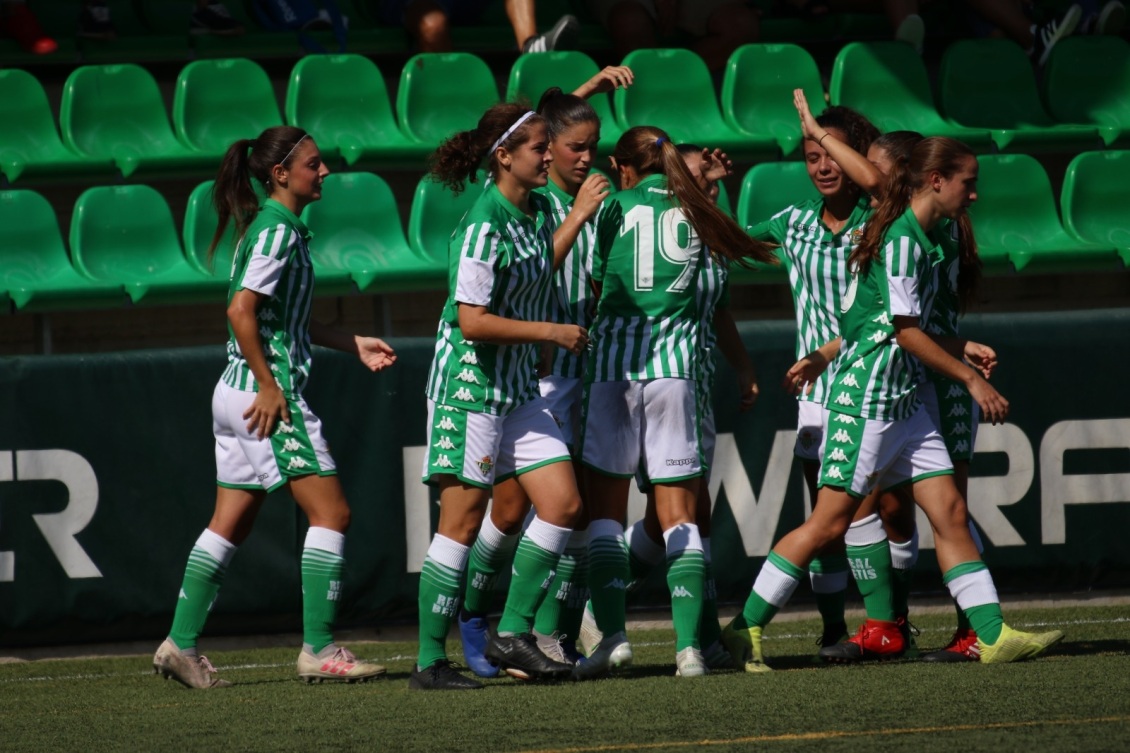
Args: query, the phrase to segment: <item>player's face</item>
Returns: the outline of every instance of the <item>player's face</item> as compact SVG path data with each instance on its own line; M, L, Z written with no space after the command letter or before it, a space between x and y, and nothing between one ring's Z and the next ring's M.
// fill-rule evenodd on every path
M709 181L702 173L702 166L703 162L701 154L689 154L684 156L684 161L689 171L699 185L708 196L712 202L716 203L720 190L716 181Z
M978 162L972 155L965 155L959 162L958 169L948 178L936 173L931 178L931 184L934 189L939 206L944 216L954 220L967 210L977 199Z
M804 145L804 158L808 174L813 183L822 196L827 197L837 195L847 188L848 184L839 165L828 154L825 150L814 141L805 138ZM838 128L827 129L831 136L843 142L847 143L847 136Z
M554 158L549 149L547 131L544 122L536 122L529 125L529 138L511 151L506 149L509 159L508 172L513 179L526 188L535 188L547 185L549 167Z
M285 173L285 186L280 182L280 188L287 191L296 199L298 204L303 206L320 199L323 182L330 171L322 160L320 151L312 138L305 138L298 146Z
M596 148L599 137L599 122L581 122L568 127L550 143L550 150L553 156L551 171L556 182L571 193L575 193L590 173L596 156Z

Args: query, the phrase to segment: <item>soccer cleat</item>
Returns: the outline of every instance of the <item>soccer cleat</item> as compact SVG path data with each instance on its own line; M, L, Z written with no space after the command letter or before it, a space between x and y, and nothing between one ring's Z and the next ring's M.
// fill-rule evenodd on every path
M344 647L337 647L332 654L322 659L305 650L301 650L297 661L297 674L307 683L330 681L363 682L386 673L385 666L358 661L353 653Z
M590 656L596 649L603 639L603 635L596 623L592 608L592 602L587 602L583 613L580 631L580 638L581 652L586 656Z
M896 622L881 621L868 619L860 628L856 635L846 641L820 649L819 656L826 661L833 663L849 663L872 660L887 660L901 657L905 653L906 644Z
M484 686L475 680L464 676L457 671L454 664L447 660L440 660L426 668L414 667L409 679L409 689L416 690L471 690L480 689Z
M976 632L970 628L958 628L949 642L943 649L922 654L919 658L924 661L931 662L956 663L961 662L975 662L980 660L980 649Z
M817 641L817 645L822 648L833 646L845 640L849 637L847 627L845 622L841 622L829 625L825 623L821 637Z
M167 639L158 648L153 659L154 673L162 675L166 680L173 679L189 688L198 689L209 689L232 686L230 682L213 676L217 671L206 657L183 653L171 640Z
M676 671L675 675L678 677L700 677L708 674L709 670L702 652L698 649L693 647L687 647L677 653L676 658Z
M1083 12L1082 7L1077 3L1072 3L1060 17L1052 19L1042 24L1033 27L1032 32L1034 40L1034 45L1030 54L1037 59L1038 63L1041 67L1045 64L1052 49L1061 40L1074 32L1082 19Z
M762 650L762 628L758 626L742 629L735 629L732 622L723 629L722 641L732 658L735 668L743 670L748 673L763 673L770 672L771 668L765 663Z
M633 652L624 632L621 631L607 637L600 642L586 659L577 664L573 669L573 678L579 680L593 679L607 675L613 668L621 668L630 666L633 661Z
M574 665L583 657L576 650L575 642L567 640L567 636L555 632L550 635L544 635L534 629L533 634L537 642L538 648L547 656L555 661Z
M1036 657L1064 638L1062 631L1056 630L1038 634L1015 630L1005 624L997 641L991 645L987 645L979 637L977 641L981 664L993 664L1014 662Z
M194 11L191 18L190 33L195 35L206 34L212 34L222 36L235 36L243 34L245 30L241 24L232 17L228 9L221 3L210 3Z
M573 665L557 661L547 656L538 647L537 640L529 633L507 636L495 636L490 639L485 652L486 658L493 661L508 674L519 679L561 679L568 676L573 670Z
M463 645L464 657L468 666L476 675L486 678L492 678L497 677L500 671L499 667L486 658L485 652L490 639L490 629L486 618L482 616L472 616L465 620L462 612L457 620Z
M734 664L732 657L720 640L715 642L703 651L703 656L708 668L712 670L733 668Z
M902 658L915 659L919 657L919 649L916 642L916 637L920 632L908 619L906 616L897 616L896 623L904 641L905 652Z

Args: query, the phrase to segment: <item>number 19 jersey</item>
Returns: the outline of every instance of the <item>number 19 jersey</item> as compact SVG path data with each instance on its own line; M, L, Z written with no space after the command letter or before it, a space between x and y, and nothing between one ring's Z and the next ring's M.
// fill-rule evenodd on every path
M601 292L591 333L594 346L587 376L589 382L599 382L664 378L697 379L699 318L696 301L696 281L703 258L702 243L669 190L665 175L646 176L638 185L605 201L598 223L597 246L592 275Z

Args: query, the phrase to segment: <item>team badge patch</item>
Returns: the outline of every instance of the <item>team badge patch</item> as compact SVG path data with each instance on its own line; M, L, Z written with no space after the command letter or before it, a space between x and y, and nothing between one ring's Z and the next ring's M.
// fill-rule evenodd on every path
M485 456L478 462L478 466L484 475L489 474L494 464L490 455Z
M816 441L816 438L811 431L806 429L799 434L798 439L802 447L806 450L810 449Z

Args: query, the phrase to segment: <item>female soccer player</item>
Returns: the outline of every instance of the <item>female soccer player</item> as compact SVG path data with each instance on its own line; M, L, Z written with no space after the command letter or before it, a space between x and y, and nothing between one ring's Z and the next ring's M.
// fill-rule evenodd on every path
M217 497L213 517L191 551L170 633L154 655L154 670L191 688L211 688L231 684L215 677L211 664L196 652L197 640L237 547L247 538L267 493L286 485L310 523L301 560L304 640L296 667L304 680L363 680L385 673L384 667L357 661L350 651L335 644L331 633L341 593L345 533L351 516L318 420L301 396L311 365L311 343L355 353L369 370L378 371L395 363L395 351L378 338L344 335L309 319L315 282L308 247L309 232L298 216L305 206L320 199L323 180L329 172L314 141L299 127L281 126L267 129L257 139L236 141L224 155L213 193L220 221L208 252L212 256L230 219L234 220L239 241L234 255L228 299L228 364L214 392L212 407L217 463ZM260 205L253 182L266 187L268 198Z
M953 483L952 465L943 441L915 395L923 366L963 383L990 422L1004 421L1009 403L985 381L981 373L956 358L919 327L920 317L928 315L936 290L928 255L938 244L930 234L944 217L956 221L976 198L977 159L965 145L948 138L928 138L916 144L909 157L893 164L881 203L848 261L852 279L843 304L840 352L831 375L824 452L817 501L810 519L778 542L762 568L744 608L723 633L729 650L744 657L746 672L767 672L761 645L762 630L793 592L806 564L822 547L844 535L861 502L876 486L886 488L905 482L912 497L927 515L935 532L937 556L944 582L977 631L982 663L1012 662L1036 656L1064 637L1060 630L1034 634L1017 631L1004 624L994 584L969 533L965 503ZM962 343L944 342L983 370L982 354L961 349ZM962 234L961 247L970 248L974 239Z
M644 126L631 128L620 138L611 161L623 189L607 201L599 216L593 278L600 291L593 331L594 346L586 376L582 460L590 470L589 583L596 622L604 637L589 657L575 668L574 677L592 678L631 661L631 648L626 639L624 590L630 577L623 530L629 483L641 465L655 488L657 514L665 536L675 626L677 665L682 676L702 675L706 669L698 639L704 583L703 546L695 520L695 506L703 464L697 400L699 314L696 289L705 251L724 258L774 260L769 246L750 238L710 200L691 176L679 152L662 129Z
M431 174L459 191L486 158L493 183L472 206L452 236L449 252L451 267L449 296L440 320L435 353L427 385L429 451L422 478L440 487L441 518L420 574L420 654L409 684L414 689L474 689L482 686L452 669L443 647L451 619L457 614L463 575L495 479L515 475L538 512L516 548L510 590L498 631L485 650L486 658L522 677L556 677L569 674L571 665L551 660L538 649L530 625L577 519L580 503L568 449L538 390L538 346L545 342L579 354L588 346L588 332L580 325L549 322L547 309L554 269L561 264L580 230L607 194L607 180L596 175L583 185L570 215L558 226L545 199L533 191L546 185L551 157L544 119L521 105L502 103L487 110L474 130L457 133L438 147L432 158Z

